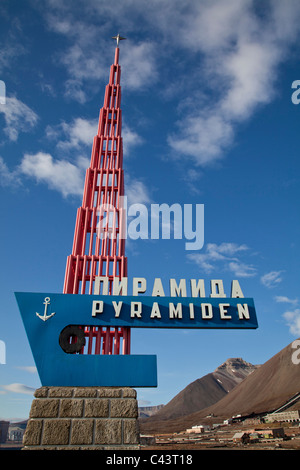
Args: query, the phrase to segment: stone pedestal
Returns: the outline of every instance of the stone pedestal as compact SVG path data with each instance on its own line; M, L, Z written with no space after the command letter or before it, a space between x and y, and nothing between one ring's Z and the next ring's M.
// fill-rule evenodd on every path
M23 441L23 450L122 450L139 450L138 409L135 390L131 388L83 387L41 387L35 391L35 398L32 403L29 419Z

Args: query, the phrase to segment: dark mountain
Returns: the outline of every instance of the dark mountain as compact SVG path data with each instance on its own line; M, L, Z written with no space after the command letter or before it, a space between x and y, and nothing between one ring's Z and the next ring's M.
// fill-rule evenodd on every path
M294 364L292 360L292 355L295 350L291 348L291 343L275 355L244 380L219 402L211 407L213 413L217 416L231 416L234 414L240 414L245 415L253 412L258 413L274 410L286 402L291 397L298 392L300 392L300 364Z
M225 396L231 390L258 367L247 362L240 358L231 358L226 361L213 372L208 374L203 377L196 380L190 384L173 398L170 402L149 418L153 422L159 420L168 420L189 414L207 407L215 403Z
M147 428L147 432L167 430L170 432L183 430L191 426L205 421L207 417L213 415L214 422L221 422L225 419L238 414L244 416L254 413L265 413L273 411L288 401L291 397L300 392L300 364L294 364L292 360L292 355L295 350L291 348L291 343L254 371L238 384L227 394L223 396L220 400L213 404L196 412L173 419L165 420L156 420L152 425L150 420L155 417L149 418L149 424L145 421L141 423L141 431Z

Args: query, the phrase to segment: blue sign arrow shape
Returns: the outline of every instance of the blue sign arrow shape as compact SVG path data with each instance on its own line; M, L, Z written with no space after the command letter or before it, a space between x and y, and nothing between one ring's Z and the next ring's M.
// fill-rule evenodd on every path
M33 293L15 293L20 312L41 382L43 386L85 386L150 387L157 387L157 360L156 355L108 355L68 354L63 351L59 344L59 337L62 330L68 325L87 325L89 321L86 308L89 296L81 295ZM55 308L54 314L47 315L46 309L50 302ZM41 304L45 305L44 316L36 314ZM94 319L93 324L100 323ZM52 320L46 321L50 316Z
M157 328L254 329L258 326L253 298L207 298L175 297L118 296L81 295L77 294L15 293L25 328L42 384L56 386L112 386L157 387L157 374L156 355L129 355L67 354L59 344L59 335L65 327L70 325L102 327ZM36 313L42 304L45 305L43 316ZM55 312L47 314L50 300Z

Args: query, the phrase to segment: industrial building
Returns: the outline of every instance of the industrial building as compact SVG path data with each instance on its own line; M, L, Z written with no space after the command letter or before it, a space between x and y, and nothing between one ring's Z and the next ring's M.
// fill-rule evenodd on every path
M208 430L210 429L210 427L205 425L194 425L196 426L192 426L192 428L186 429L186 433L190 434L191 433L203 433Z
M279 422L299 422L300 418L299 410L296 410L292 411L285 411L276 413L272 413L267 415L263 418L266 423Z

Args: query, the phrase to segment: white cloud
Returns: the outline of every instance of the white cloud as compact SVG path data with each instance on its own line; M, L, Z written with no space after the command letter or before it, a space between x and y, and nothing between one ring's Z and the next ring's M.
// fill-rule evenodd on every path
M300 309L296 309L293 311L288 311L283 314L283 318L286 320L288 327L289 325L290 333L297 336L299 336L300 334Z
M130 157L130 153L133 148L142 144L144 140L143 139L137 132L133 130L125 123L123 123L122 126L123 149L123 154L125 155L126 159Z
M142 399L138 399L138 405L142 407L143 406L147 406L151 405L151 401Z
M178 134L169 136L169 144L175 152L193 159L196 165L206 165L222 158L226 149L233 143L235 131L240 122L249 118L260 106L270 102L274 95L274 88L280 63L287 58L289 45L298 38L299 32L300 6L297 2L270 1L267 15L260 15L255 12L255 6L252 0L243 1L229 0L225 2L213 0L209 2L195 3L183 13L181 24L178 22L175 41L186 47L189 51L201 53L201 82L196 83L196 72L199 76L199 63L194 63L195 88L207 86L210 90L209 94L210 100L204 107L200 101L198 105L196 92L192 111L185 113L178 122Z
M69 98L79 102L80 104L84 104L87 100L87 95L84 89L83 85L82 80L78 79L67 79L64 85L65 89L64 97Z
M3 385L1 386L5 391L10 392L33 395L32 394L34 393L35 389L31 387L27 386L23 384L17 383L11 383L13 384Z
M226 269L234 273L235 276L240 277L252 277L256 275L257 271L255 267L251 265L248 265L240 260L238 256L249 249L245 244L239 245L235 243L226 243L224 242L219 245L215 244L207 244L205 247L205 253L201 254L202 253L188 254L187 256L189 260L195 262L205 273L210 273L214 270L221 269Z
M1 106L0 107L0 111L4 116L6 126L4 127L4 131L11 141L16 141L20 132L27 132L31 130L36 124L38 120L38 116L34 111L21 101L14 97L6 97L6 104Z
M143 204L147 205L151 202L151 198L149 194L148 188L143 182L132 177L127 173L126 177L125 186L125 194L127 197L128 206L132 204Z
M231 255L231 256L239 252L243 251L247 251L249 249L246 244L239 245L235 243L230 243L224 242L219 245L213 244L208 244L207 247L210 252L216 252L227 255Z
M183 180L189 189L191 193L199 195L202 193L202 187L201 189L200 181L203 175L202 172L193 168L186 168L185 173L184 171L181 175L182 180Z
M105 68L101 62L97 48L78 43L74 43L67 51L61 53L61 61L66 68L70 76L76 79L78 84L83 80L98 80L107 76L107 66L105 70Z
M21 184L21 180L19 174L20 173L16 170L10 170L2 157L0 155L0 185L3 187L15 188Z
M261 282L265 287L272 288L276 287L278 284L282 282L282 280L281 273L284 271L272 271L268 273L267 273L260 278Z
M77 43L61 54L61 61L65 66L71 78L66 83L66 96L76 99L83 104L86 100L86 96L84 92L84 80L93 81L103 79L108 81L108 67L113 61L113 45L111 45L110 64L108 59L105 57L100 58L98 50L87 41L87 44ZM139 44L132 43L122 50L122 60L120 61L122 72L122 86L129 90L134 90L145 89L149 84L153 84L157 78L157 70L155 56L155 49L153 44L143 42ZM99 33L95 33L94 42Z
M62 132L66 137L66 140L60 140L57 145L60 149L78 148L82 145L86 145L92 147L93 139L97 132L98 119L84 119L79 117L74 119L71 123L62 122L59 127ZM49 128L48 130L48 136L49 134Z
M98 24L96 27L91 20L83 20L85 5L82 5L82 16L79 17L73 14L73 9L66 4L55 5L51 0L48 4L48 9L44 12L47 23L50 30L66 37L69 41L69 47L65 49L61 48L57 53L56 60L60 61L68 70L70 77L77 80L88 79L97 79L102 78L107 71L103 69L103 53L99 55L99 50L95 46L100 37L106 37L101 35L102 27Z
M64 65L70 78L65 82L65 96L75 99L81 103L85 102L87 98L85 90L87 81L91 83L103 79L108 80L108 66L113 62L114 44L110 37L109 31L113 28L114 17L118 17L121 10L127 15L127 22L125 26L129 26L130 11L134 14L135 5L130 6L121 4L112 6L101 3L100 10L93 1L86 1L81 7L88 15L92 15L91 21L83 19L84 13L79 21L74 15L71 9L52 4L46 14L47 24L51 30L68 38L70 45L65 49L61 49L57 54L56 60ZM144 41L137 43L130 42L130 37L127 41L128 45L122 49L122 84L131 90L143 89L157 80L157 70L154 44ZM95 12L101 20L98 25L92 24L95 16ZM101 37L101 55L97 45Z
M37 183L46 183L50 189L60 192L64 197L71 196L77 196L81 197L83 193L85 175L86 171L90 164L90 160L86 157L78 156L74 163L64 159L54 159L50 153L38 152L35 154L25 154L16 173L18 176L22 174L36 179ZM128 198L128 204L139 203L146 204L150 202L149 192L147 186L141 181L131 177L127 171L126 178L126 189L125 194ZM1 158L0 156L0 177L1 175ZM12 176L9 172L8 181ZM70 147L71 149L71 142L69 142ZM76 147L76 142L73 142Z
M168 142L171 147L176 153L193 158L197 165L204 166L214 161L218 160L222 156L221 151L227 147L233 140L233 131L231 123L225 120L214 111L204 111L197 115L189 116L181 121L180 126L181 130L180 134L173 134L168 136Z
M64 17L64 18L57 16L49 11L47 15L48 24L50 28L58 33L66 35L74 34L75 32L72 27L70 20ZM56 5L52 2L50 0L50 7L53 6L59 6L58 4Z
M228 59L224 65L225 73L231 80L231 85L221 103L221 109L224 114L224 118L228 117L233 120L245 119L250 116L258 105L269 102L273 94L273 89L272 85L274 78L274 67L276 64L277 54L277 50L272 48L272 44L263 44L252 41L249 42L241 40L238 48Z
M144 89L151 84L155 83L158 77L158 72L156 62L156 56L154 44L148 42L144 42L137 44L128 41L129 43L122 51L122 58L121 62L122 74L122 84L127 89L131 89L135 90Z
M46 135L49 140L56 142L57 148L63 150L78 149L78 150L84 147L88 147L92 148L93 140L94 136L97 134L98 128L98 119L86 119L79 117L67 123L65 121L55 126L48 125L46 128ZM134 147L143 144L143 138L135 131L130 128L126 123L122 123L123 153L128 157L130 156L130 152Z
M20 55L26 54L26 49L24 45L25 42L22 36L22 28L20 20L16 16L6 23L10 23L10 27L5 35L2 40L2 45L0 51L0 66L1 76L3 77L4 73L4 69L8 69L13 70L13 65L18 59ZM1 10L1 14L4 21L7 20L4 10Z
M69 151L73 158L72 162L66 159L53 158L51 154L41 151L34 154L25 154L17 170L10 171L2 158L0 156L0 183L7 186L16 181L20 182L20 176L25 175L36 179L37 183L46 183L50 189L59 191L65 197L72 195L81 197L83 192L85 173L90 164L90 159L83 156L89 147L89 153L90 155L94 137L97 133L98 123L98 119L86 119L79 117L69 122L63 122L55 126L47 126L46 131L46 135L49 141L55 143L57 149L64 152ZM128 201L135 202L138 200L143 203L149 202L149 198L146 186L140 181L132 180L128 188ZM124 152L129 155L131 150L136 146L141 144L143 140L139 135L125 124L123 127L123 140ZM129 177L127 174L127 182Z
M297 305L298 304L298 300L296 297L295 299L291 299L286 296L275 296L275 301L278 303L289 303L293 305Z
M17 369L26 371L32 374L33 374L37 373L37 369L36 366L16 366Z
M211 164L223 158L226 151L234 142L237 128L241 122L252 117L255 112L272 100L275 94L275 85L281 63L287 59L290 46L298 39L300 27L300 5L298 0L273 0L267 3L267 10L254 0L203 0L199 2L183 2L179 0L154 1L138 0L113 3L92 0L78 1L82 12L80 20L67 4L49 0L45 13L49 29L67 38L68 46L57 53L57 59L67 68L66 94L81 102L86 100L86 84L107 78L107 65L112 62L113 47L110 32L119 18L126 18L127 40L121 50L122 84L128 89L141 90L157 81L160 76L164 81L160 83L159 90L162 97L172 88L174 97L176 88L180 90L177 95L180 109L177 130L169 133L168 142L175 157L187 157L200 167ZM142 42L135 42L131 39L136 33L136 25L142 25L143 31ZM176 73L170 78L167 68L171 60L177 66ZM186 53L187 60L182 67L178 66L179 58L172 56L178 50L178 57ZM190 108L181 106L188 94L192 98ZM101 37L101 54L96 46L99 41ZM143 38L151 37L151 42Z
M230 262L228 266L231 271L233 272L236 277L251 277L255 276L257 272L256 268L251 265L248 265L239 261L238 262L234 261L235 262Z
M83 192L84 178L85 170L88 166L88 161L83 158L77 160L77 165L73 164L66 160L54 160L52 156L47 153L39 152L35 154L25 154L20 166L20 171L27 176L33 177L40 183L42 182L47 184L49 188L61 192L64 197L66 197L70 195L81 196Z

